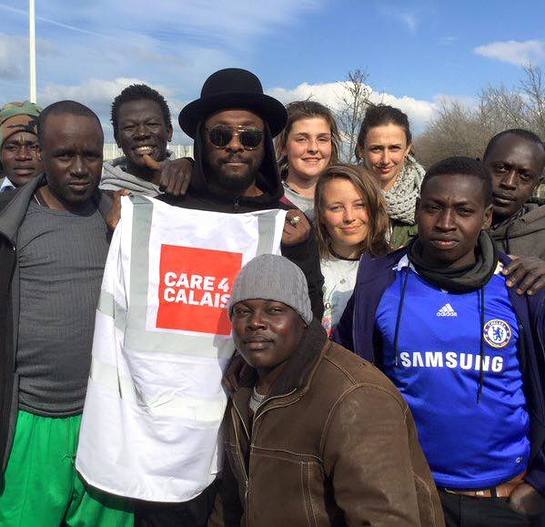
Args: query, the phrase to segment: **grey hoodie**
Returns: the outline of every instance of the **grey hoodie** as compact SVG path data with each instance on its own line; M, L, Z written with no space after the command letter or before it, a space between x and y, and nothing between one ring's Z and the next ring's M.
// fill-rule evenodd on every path
M509 220L491 228L490 233L498 248L508 254L518 256L534 256L545 260L545 206L540 206L536 204L526 204L520 213L516 215Z
M120 157L115 159L110 163L104 162L103 167L101 181L99 186L100 190L109 191L116 191L124 189L129 191L134 195L142 195L150 197L155 197L163 194L158 185L155 184L150 181L140 178L126 171L126 157Z

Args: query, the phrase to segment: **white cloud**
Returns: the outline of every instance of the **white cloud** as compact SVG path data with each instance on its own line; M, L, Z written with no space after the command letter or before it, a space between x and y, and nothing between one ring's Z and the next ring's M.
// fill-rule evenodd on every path
M138 83L148 84L165 96L171 110L174 130L174 143L188 144L192 141L181 132L177 123L177 117L181 109L195 97L199 97L197 92L187 100L183 100L178 97L176 90L169 86L151 82L146 78L118 77L111 80L97 79L92 79L80 84L63 84L49 83L39 92L38 97L40 104L45 105L58 100L69 99L75 100L87 105L99 115L105 131L107 141L114 141L110 121L110 110L113 99L128 85ZM265 91L270 95L278 99L285 104L295 100L302 100L310 98L328 106L335 112L340 109L340 100L346 88L346 83L341 81L332 83L316 84L303 83L292 89L278 87ZM409 96L396 96L391 94L372 91L371 98L372 102L389 104L398 107L408 114L414 135L422 132L426 125L434 116L440 105L441 99L448 96L438 96L432 100L417 99Z
M17 79L23 77L23 61L24 53L23 51L26 40L21 37L16 37L0 34L0 79Z
M426 125L435 115L438 108L435 101L429 101L406 96L399 97L389 94L384 93L380 94L376 94L376 98L373 98L373 102L388 104L399 108L407 114L411 124L411 128L415 135L423 131Z
M222 7L216 0L155 0L151 3L147 0L99 0L86 4L80 2L76 10L67 10L65 0L49 0L40 5L38 18L42 23L56 26L71 32L107 38L113 38L129 28L138 28L134 33L153 36L158 41L170 41L175 45L179 45L181 41L192 41L214 46L219 45L226 46L231 49L246 49L249 39L290 25L302 14L320 9L326 0L269 0L265 9L262 3L254 0L238 0ZM23 11L11 8L15 12Z
M19 36L8 35L0 33L0 79L7 80L15 80L25 78L28 70L28 42L27 38ZM59 54L55 45L51 42L40 38L37 42L37 47L40 51L41 56L48 58L55 57Z
M255 42L264 35L286 31L303 16L321 9L327 0L269 0L266 7L254 0L237 0L221 8L216 0L155 0L151 3L147 0L95 0L91 2L80 2L72 9L66 9L66 0L48 0L37 5L37 32L56 41L59 56L52 60L43 46L38 45L38 86L45 92L51 88L47 85L84 85L87 79L146 78L153 83L167 84L184 97L194 93L211 72L227 66L251 64L260 48ZM9 53L0 44L0 79L7 88L4 97L17 97L26 78L27 47L26 42L26 9L21 9L16 0L7 0L10 5L0 2L0 19L5 15L16 21L10 25L20 33L10 38L21 40L17 46L10 44ZM17 58L10 59L13 50L17 51Z
M480 46L474 49L475 53L482 56L520 66L527 65L531 63L538 63L545 60L545 41L536 40L518 41L511 40L509 41L500 41Z
M77 101L90 107L100 117L106 136L106 141L113 141L113 135L110 122L110 112L113 99L126 87L132 84L146 84L154 88L165 97L171 110L174 128L176 132L180 128L176 125L178 113L186 102L176 99L174 91L169 87L138 78L125 78L121 77L111 80L91 79L84 83L79 85L48 84L39 92L38 97L40 104L44 106L56 101L68 99ZM174 140L182 139L181 133Z
M267 91L268 94L277 98L284 103L296 100L304 100L309 98L326 105L334 111L338 111L340 108L342 96L346 88L346 82L339 81L339 82L320 84L312 84L304 83L299 85L292 89L278 87ZM416 134L422 131L430 120L434 117L439 105L436 99L430 101L406 96L396 96L392 94L373 91L370 97L372 102L388 104L397 107L406 112L409 117L413 131Z
M333 111L337 109L342 92L342 82L336 82L334 83L314 84L302 83L292 89L277 87L266 91L268 94L278 99L285 104L292 101L310 99L315 100L330 107Z
M79 101L90 106L96 105L111 104L112 100L116 96L126 87L131 84L138 84L142 83L147 84L142 79L134 78L118 78L111 80L106 80L92 79L80 85L71 85L49 84L40 92L40 101L45 104L64 99L70 99ZM153 86L166 97L172 92L166 86Z

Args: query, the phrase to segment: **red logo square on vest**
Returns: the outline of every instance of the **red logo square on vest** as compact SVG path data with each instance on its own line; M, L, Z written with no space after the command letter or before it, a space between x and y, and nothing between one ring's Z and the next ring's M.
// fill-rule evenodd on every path
M229 336L231 327L227 309L231 287L242 266L242 254L230 252L198 248L169 245L162 245L160 259L159 303L156 328L182 330Z

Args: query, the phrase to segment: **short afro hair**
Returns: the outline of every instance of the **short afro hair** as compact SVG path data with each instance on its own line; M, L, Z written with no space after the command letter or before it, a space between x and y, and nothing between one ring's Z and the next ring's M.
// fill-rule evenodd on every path
M447 158L436 163L428 169L423 179L421 187L421 195L428 183L433 177L455 175L459 175L477 178L481 181L482 185L485 208L492 204L492 179L488 170L482 162L468 157L460 156L456 156Z
M168 128L172 129L171 113L165 98L158 92L152 88L144 84L134 84L125 88L113 101L111 109L111 120L113 128L114 137L117 141L118 121L118 116L121 106L126 102L138 100L151 100L157 103L161 110L165 124Z
M496 143L503 137L509 135L513 135L525 140L533 143L541 147L545 154L545 145L538 135L526 129L515 128L502 131L491 138L486 148L483 156L483 160L485 160Z
M37 131L38 139L41 145L46 126L47 119L51 115L60 115L67 114L86 117L96 120L102 132L102 126L99 118L95 112L94 112L88 107L78 102L71 100L63 100L51 104L42 110L38 118L37 125Z

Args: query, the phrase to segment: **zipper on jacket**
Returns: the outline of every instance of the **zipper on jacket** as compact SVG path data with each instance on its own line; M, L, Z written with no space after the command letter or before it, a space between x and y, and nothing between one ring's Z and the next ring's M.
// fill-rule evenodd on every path
M237 407L234 401L232 405L236 412L247 436L248 440L252 439L251 438L251 434L250 432L247 428L243 418Z
M237 454L239 459L239 463L242 469L245 478L244 485L244 514L246 527L249 525L249 480L250 464L251 450L253 435L253 425L252 428L252 434L249 433L244 420L235 403L233 402L232 406L237 415L239 420L241 423L248 440L248 468L246 468L245 460L240 446L240 442L237 431L237 427L233 425L235 436Z
M249 461L247 470L245 460L241 448L236 426L233 423L234 435L235 433L236 448L240 466L245 477L245 489L244 494L245 510L247 510L248 497L249 489ZM251 437L247 429L244 421L234 402L232 406L237 414L240 421L248 439L249 445L251 451Z
M254 415L254 423L263 415L268 411L276 408L280 406L278 405L270 406L268 403L271 401L279 399L290 396L291 395L296 392L296 388L285 394L275 396L271 397L266 400L266 406L267 406L263 411L258 414ZM252 425L252 440L253 438L253 432L254 428Z
M254 440L256 425L256 420L269 410L278 407L274 406L265 408L259 415L254 414L254 418L252 422L252 429L250 434L243 419L235 403L233 403L233 407L240 421L249 441L248 464L248 468L246 469L245 460L241 450L236 427L234 427L235 434L235 438L237 445L237 452L245 477L244 506L245 522L248 527L249 523L249 482L251 463L251 450ZM280 399L293 394L296 390L296 387L293 390L286 394L274 396L268 399L267 403L274 399Z
M234 211L238 211L240 209L239 198L237 198L233 203L233 209Z

